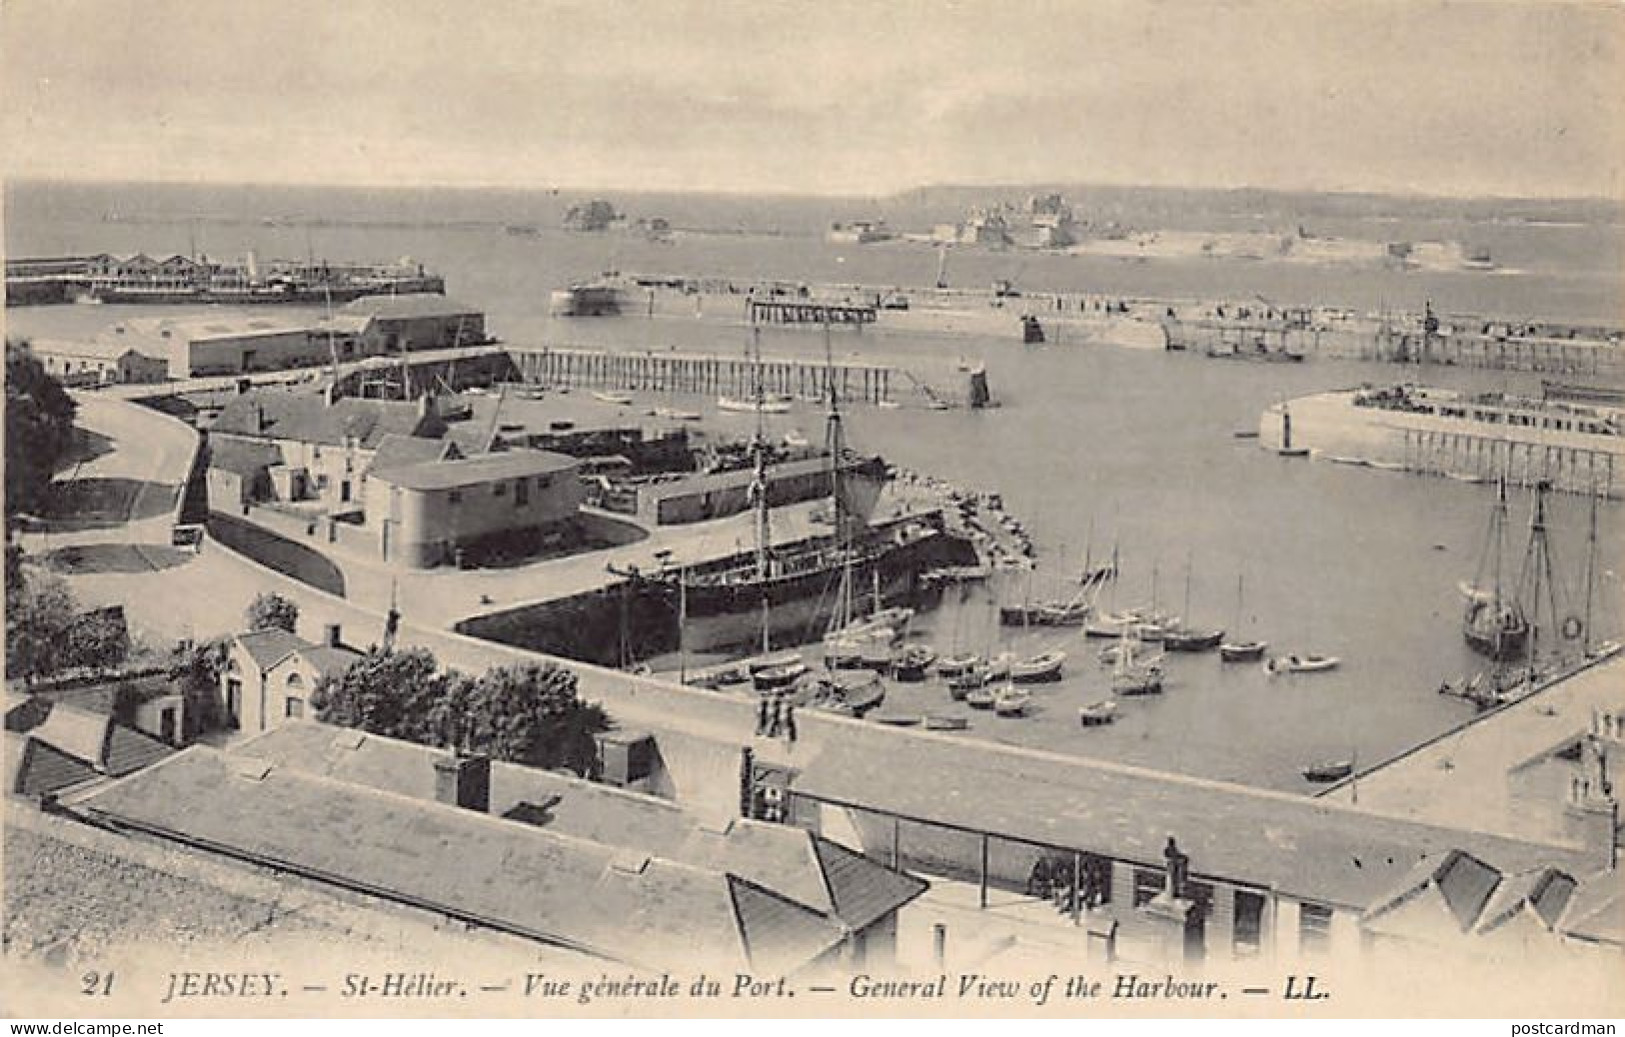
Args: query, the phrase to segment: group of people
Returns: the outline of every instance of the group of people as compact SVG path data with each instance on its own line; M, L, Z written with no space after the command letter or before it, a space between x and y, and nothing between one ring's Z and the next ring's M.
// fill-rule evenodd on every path
M797 731L794 704L785 693L779 692L759 699L756 735L772 738L782 737L793 744L797 739Z

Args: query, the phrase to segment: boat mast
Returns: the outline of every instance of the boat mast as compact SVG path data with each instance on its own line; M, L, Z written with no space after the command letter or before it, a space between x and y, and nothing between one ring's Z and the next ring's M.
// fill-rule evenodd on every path
M1529 542L1520 582L1522 590L1520 597L1529 602L1530 642L1528 677L1531 685L1537 675L1539 646L1542 582L1544 578L1550 618L1554 626L1560 623L1555 572L1550 543L1547 535L1545 511L1547 494L1552 484L1542 478L1535 483Z
M1598 495L1594 478L1590 487L1590 501L1586 574L1585 601L1582 632L1583 636L1582 646L1585 656L1590 658L1592 645L1592 628L1597 548Z
M753 478L750 490L755 516L756 548L756 574L759 579L767 579L770 574L770 547L771 539L767 486L767 449L764 425L765 394L762 375L759 325L752 323L753 398L756 421L752 444Z
M827 316L824 322L825 374L828 409L826 416L826 450L830 459L833 518L838 544L842 557L842 568L835 606L830 619L829 631L841 630L850 625L853 618L852 553L843 482L842 461L844 449L843 428L833 367L830 325Z

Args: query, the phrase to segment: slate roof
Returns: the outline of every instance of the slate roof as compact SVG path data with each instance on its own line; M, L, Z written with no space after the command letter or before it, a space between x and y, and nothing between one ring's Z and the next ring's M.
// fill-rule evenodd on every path
M382 470L375 464L370 473L372 477L403 488L421 491L429 491L479 485L503 479L528 477L574 471L580 465L576 459L565 455L535 450L512 450L449 461L427 462Z
M31 738L23 738L14 746L8 746L7 757L16 764L7 791L31 797L40 796L102 777L101 773L87 763L44 743Z
M293 654L304 660L317 674L319 678L330 673L346 669L356 660L362 657L363 653L350 647L315 644L295 649Z
M296 635L280 628L272 628L264 630L247 632L236 635L234 642L244 648L260 669L268 670L299 649L309 647L309 643Z
M209 467L221 469L247 477L254 476L271 466L282 463L281 451L272 443L247 441L223 437L209 441L208 456Z
M141 350L136 343L117 339L69 340L36 338L30 340L30 347L36 354L105 360L116 360L128 353L133 352L158 361L165 358Z
M391 433L382 437L378 444L369 469L379 471L427 462L444 460L460 456L456 443L451 439L428 439Z
M839 743L825 747L793 781L792 795L839 805L861 807L973 833L987 832L1046 846L1086 851L1161 868L1164 843L1171 834L1189 856L1193 874L1269 888L1297 898L1363 910L1410 873L1420 860L1463 848L1506 870L1522 870L1548 864L1573 869L1583 858L1573 849L1425 824L1319 800L1113 764L982 746L961 746L944 739L898 737L883 754Z
M840 943L844 935L836 923L735 876L628 852L458 808L399 796L195 745L169 760L77 799L74 807L102 821L400 902L448 916L643 967L694 969L695 965L790 973Z
M918 897L928 884L799 828L735 818L709 825L674 802L515 764L493 762L489 803L493 814L569 836L636 850L671 860L739 876L840 921L852 930L860 930ZM420 799L435 798L434 760L443 754L433 748L307 721L294 721L237 745L234 752L293 768Z
M479 310L437 293L404 293L400 294L363 296L345 305L341 311L346 314L363 315L385 320L444 317L483 316Z
M114 723L112 717L59 703L52 705L44 721L16 740L16 769L11 775L11 791L31 795L51 792L98 777L119 777L134 773L175 753L169 745L140 731Z
M1566 915L1561 922L1561 931L1568 935L1593 942L1625 947L1625 893L1617 873L1607 872L1582 882L1575 892Z
M389 435L438 439L448 427L436 412L423 416L417 403L341 397L329 406L323 394L297 390L261 388L237 395L227 402L211 426L211 434L225 434L264 439L277 439L325 445L341 445L353 439L366 449L374 449Z

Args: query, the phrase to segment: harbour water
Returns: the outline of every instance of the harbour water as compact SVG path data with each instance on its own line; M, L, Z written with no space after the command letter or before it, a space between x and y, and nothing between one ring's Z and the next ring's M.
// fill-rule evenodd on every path
M1095 660L1103 644L1064 628L1006 632L1016 652L1058 646L1069 653L1066 680L1036 689L1034 713L1024 720L974 713L972 735L1277 788L1306 790L1298 771L1308 762L1350 756L1371 764L1461 722L1473 708L1434 689L1484 668L1461 640L1459 581L1472 578L1493 491L1485 486L1274 456L1232 433L1256 427L1260 410L1286 396L1407 378L1454 386L1538 391L1538 377L1318 360L1298 365L1256 365L1078 344L1024 347L1013 341L874 332L836 332L834 350L903 363L961 356L986 362L997 410L855 409L846 416L848 441L905 466L975 490L999 492L1039 542L1040 565L1030 581L1033 598L1070 597L1087 547L1097 561L1117 545L1123 573L1101 599L1124 607L1148 602L1155 568L1161 604L1183 613L1187 560L1193 572L1189 618L1200 625L1235 626L1237 576L1246 579L1244 630L1279 650L1336 654L1343 664L1331 673L1268 678L1257 665L1221 665L1214 653L1170 657L1165 695L1122 702L1116 724L1084 729L1076 707L1107 696L1108 671ZM810 236L681 235L669 246L621 235L505 234L500 225L431 228L262 226L245 213L242 222L206 226L213 251L371 258L411 255L446 275L449 293L487 310L489 327L507 342L568 342L622 349L743 350L744 330L724 320L614 318L567 321L547 318L547 291L605 268L918 285L935 277L936 253L914 246L834 246ZM1030 287L1175 297L1265 297L1277 303L1420 309L1425 299L1449 310L1613 320L1620 314L1618 250L1554 246L1560 228L1528 228L1528 272L1438 274L1335 270L1241 261L1141 263L1008 253L954 252L950 278L979 287L1006 276ZM6 237L10 254L39 255L83 251L187 251L197 225L179 216L139 224L101 222L102 208L48 218L12 197ZM1600 507L1595 628L1601 638L1620 634L1625 508L1610 502ZM994 614L987 589L973 587L915 625L938 646L985 650ZM1573 612L1583 608L1587 509L1584 499L1554 497L1551 540ZM17 308L7 313L10 334L78 336L148 307ZM890 686L888 710L924 713L949 702L941 683ZM773 328L763 336L768 351L818 352L820 333ZM818 410L799 403L773 427L819 436ZM1513 503L1513 570L1521 558L1528 500ZM1017 576L1006 593L1024 597L1026 578Z

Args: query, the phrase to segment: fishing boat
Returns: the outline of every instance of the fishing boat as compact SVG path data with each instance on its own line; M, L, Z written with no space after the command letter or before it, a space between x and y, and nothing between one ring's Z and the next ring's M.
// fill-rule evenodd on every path
M1218 647L1224 636L1224 630L1193 630L1184 627L1164 632L1162 643L1166 650L1181 652L1197 652L1208 651Z
M1121 696L1141 696L1161 693L1163 689L1163 673L1160 663L1160 655L1154 660L1142 660L1135 658L1141 642L1125 634L1118 645L1110 685L1114 694Z
M1119 667L1111 676L1111 689L1115 695L1131 697L1161 694L1163 690L1163 671L1159 665L1132 664Z
M1524 654L1530 631L1530 623L1520 602L1503 591L1502 572L1507 506L1506 481L1503 477L1497 484L1497 493L1473 582L1460 584L1460 588L1467 602L1463 620L1463 637L1473 650L1499 661L1514 659Z
M1032 697L1031 693L1023 688L1005 687L995 693L993 707L996 714L1005 717L1016 717L1025 715L1031 705Z
M914 682L924 680L926 672L937 659L937 653L930 646L922 644L910 644L893 654L891 665L892 672L896 680Z
M885 686L875 674L866 672L848 673L822 674L814 681L808 697L808 704L815 708L845 716L862 718L885 701Z
M1277 656L1266 659L1263 665L1266 674L1273 675L1284 673L1307 673L1328 671L1337 667L1340 663L1340 658L1315 654L1289 654L1282 656Z
M776 657L773 661L765 660L750 667L750 678L753 685L758 691L768 691L781 689L789 686L811 669L797 655L787 657Z
M1049 603L1038 606L1032 618L1033 625L1050 626L1080 626L1085 623L1090 612L1090 606L1084 601L1071 601L1063 603Z
M997 692L993 689L984 686L968 692L964 699L967 705L977 709L989 710L994 707Z
M962 731L969 728L969 720L963 717L941 714L928 714L925 719L924 726L926 730L939 731Z
M972 671L983 665L982 657L974 653L958 653L938 658L936 665L938 674L945 678L953 678Z
M1061 677L1063 665L1066 659L1066 653L1059 650L1049 650L1038 655L1011 664L1009 671L1009 680L1016 683L1037 683L1058 681Z
M700 412L666 407L657 407L652 412L654 416L660 417L672 420L693 421L700 421L704 417Z
M758 401L746 400L724 396L718 398L716 406L721 411L745 413L780 414L788 413L792 408L789 400L764 398Z
M1164 661L1166 654L1163 650L1151 655L1141 655L1144 643L1126 635L1116 644L1108 646L1100 651L1099 658L1103 665L1116 667L1121 661L1146 666L1159 665Z
M1302 769L1302 775L1306 780L1316 783L1328 783L1338 781L1348 777L1353 773L1355 765L1352 759L1322 762L1307 766Z
M1085 705L1079 708L1079 718L1082 726L1098 726L1111 723L1116 719L1118 708L1115 700L1107 699Z
M621 393L601 392L591 392L593 398L602 402L620 406L627 406L633 403L633 397Z
M1261 659L1268 646L1267 642L1255 640L1228 642L1219 644L1219 652L1221 660L1225 662L1236 662L1257 661Z
M1266 642L1254 639L1238 639L1233 641L1222 641L1219 646L1220 659L1224 662L1233 662L1256 661L1262 658L1267 646ZM1241 627L1244 614L1244 587L1243 576L1238 573L1236 617L1233 627L1237 629Z

